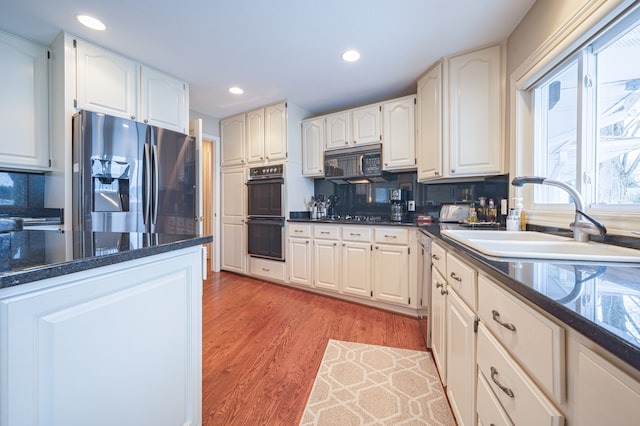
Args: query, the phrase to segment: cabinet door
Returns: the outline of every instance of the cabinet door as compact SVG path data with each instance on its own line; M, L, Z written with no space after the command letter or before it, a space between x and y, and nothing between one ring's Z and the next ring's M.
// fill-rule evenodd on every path
M417 95L417 135L416 146L417 156L418 182L442 177L442 170L443 123L442 110L442 62L438 64L418 80Z
M408 296L409 278L408 270L409 268L409 260L408 247L403 246L384 245L380 244L375 246L374 298L380 300L397 304L405 305L409 304Z
M245 223L232 221L222 221L221 226L221 269L242 274L246 273L246 230Z
M371 243L347 242L342 244L342 288L344 293L367 298L371 297Z
M265 158L264 153L264 108L248 112L245 119L246 131L245 135L246 139L246 144L245 149L247 162L251 164L259 164L263 162Z
M172 77L151 68L145 67L141 67L141 118L143 122L160 127L173 130L182 133L187 133L188 109L187 100L188 89L185 82Z
M77 108L100 112L115 116L134 120L138 119L139 79L139 65L133 61L109 51L79 40L76 43L77 67Z
M220 121L221 140L221 167L243 165L245 161L244 139L245 135L245 114L240 114Z
M446 281L437 269L433 265L432 270L431 301L432 301L430 328L431 326L431 339L432 351L443 385L447 386L446 349L446 306L447 298Z
M49 146L48 51L45 47L25 41L7 34L0 32L0 63L2 63L2 77L0 81L0 127L3 133L0 143L0 167L14 169L37 170L45 170L49 168Z
M287 143L288 139L287 130L287 103L272 105L265 108L265 154L267 162L271 163L285 161L287 158Z
M221 176L222 220L236 219L237 220L244 219L246 215L246 168L233 168L222 172Z
M326 117L326 139L325 150L344 148L351 146L351 115L349 111L345 111L339 113L331 114Z
M325 117L310 120L306 120L302 122L303 164L303 175L311 177L316 176L324 176L324 160L325 122Z
M640 383L619 369L607 360L584 346L580 344L577 371L576 419L574 424L584 426L609 425L629 426L637 424L640 417Z
M447 360L447 393L454 414L459 425L476 425L476 388L475 384L476 376L476 335L474 331L475 319L475 314L453 290L449 289L447 300L446 326L447 334L446 346Z
M381 139L380 112L381 108L378 104L355 109L351 110L352 121L353 145L363 145L373 143L379 143Z
M340 288L339 283L339 250L337 241L331 240L316 240L314 243L314 255L313 259L314 279L314 287L339 292Z
M501 46L497 45L451 58L449 62L449 83L450 87L448 100L449 104L449 162L446 172L452 177L475 175L497 174L502 172L503 118L503 77L501 55Z
M287 261L289 264L289 281L293 283L300 284L309 287L312 285L312 252L310 239L306 238L289 238L289 248L287 257Z
M384 103L382 107L383 113L383 150L384 170L415 169L416 165L415 144L415 96L408 97Z

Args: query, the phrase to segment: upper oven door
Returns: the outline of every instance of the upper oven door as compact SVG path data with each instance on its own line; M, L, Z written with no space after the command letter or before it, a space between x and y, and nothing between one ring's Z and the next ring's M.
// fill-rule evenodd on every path
M284 182L283 178L272 178L268 179L261 179L251 180L247 182L248 192L248 216L253 217L283 217L284 215L282 203Z

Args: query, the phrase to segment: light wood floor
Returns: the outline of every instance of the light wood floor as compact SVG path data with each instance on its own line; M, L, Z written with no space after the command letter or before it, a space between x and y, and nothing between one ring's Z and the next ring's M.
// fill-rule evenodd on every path
M328 340L333 339L426 351L416 319L234 274L222 272L209 274L209 279L204 283L203 300L203 422L204 426L233 425L298 425Z

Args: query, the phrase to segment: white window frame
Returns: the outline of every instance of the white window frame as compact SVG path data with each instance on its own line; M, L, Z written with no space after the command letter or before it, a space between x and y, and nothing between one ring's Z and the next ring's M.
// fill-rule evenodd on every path
M535 175L532 158L534 150L534 128L532 120L534 109L532 87L540 81L551 71L576 54L595 35L608 25L624 16L629 14L628 8L634 4L634 0L587 0L580 9L575 12L568 22L554 33L528 58L510 75L510 139L512 143L510 153L510 165L511 177L531 175ZM567 229L573 220L575 211L573 204L532 204L534 187L539 185L525 185L521 187L510 187L510 197L522 197L527 215L527 223ZM637 236L633 231L640 231L640 215L637 207L623 206L595 206L587 211L604 223L612 234ZM581 150L578 143L578 176L582 177L584 170L580 170L580 164L596 155L590 150ZM590 188L586 188L581 177L577 190L584 195L587 206L592 202ZM593 122L578 122L578 132L588 132L597 124ZM579 96L592 96L591 91L579 91ZM593 64L588 59L582 63L590 68ZM590 103L582 102L583 107Z

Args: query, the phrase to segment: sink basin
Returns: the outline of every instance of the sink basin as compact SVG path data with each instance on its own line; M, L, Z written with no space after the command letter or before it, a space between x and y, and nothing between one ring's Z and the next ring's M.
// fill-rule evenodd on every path
M570 238L536 232L521 232L470 230L442 230L441 234L485 255L502 258L566 260L629 263L640 263L640 250L593 242L577 242Z

